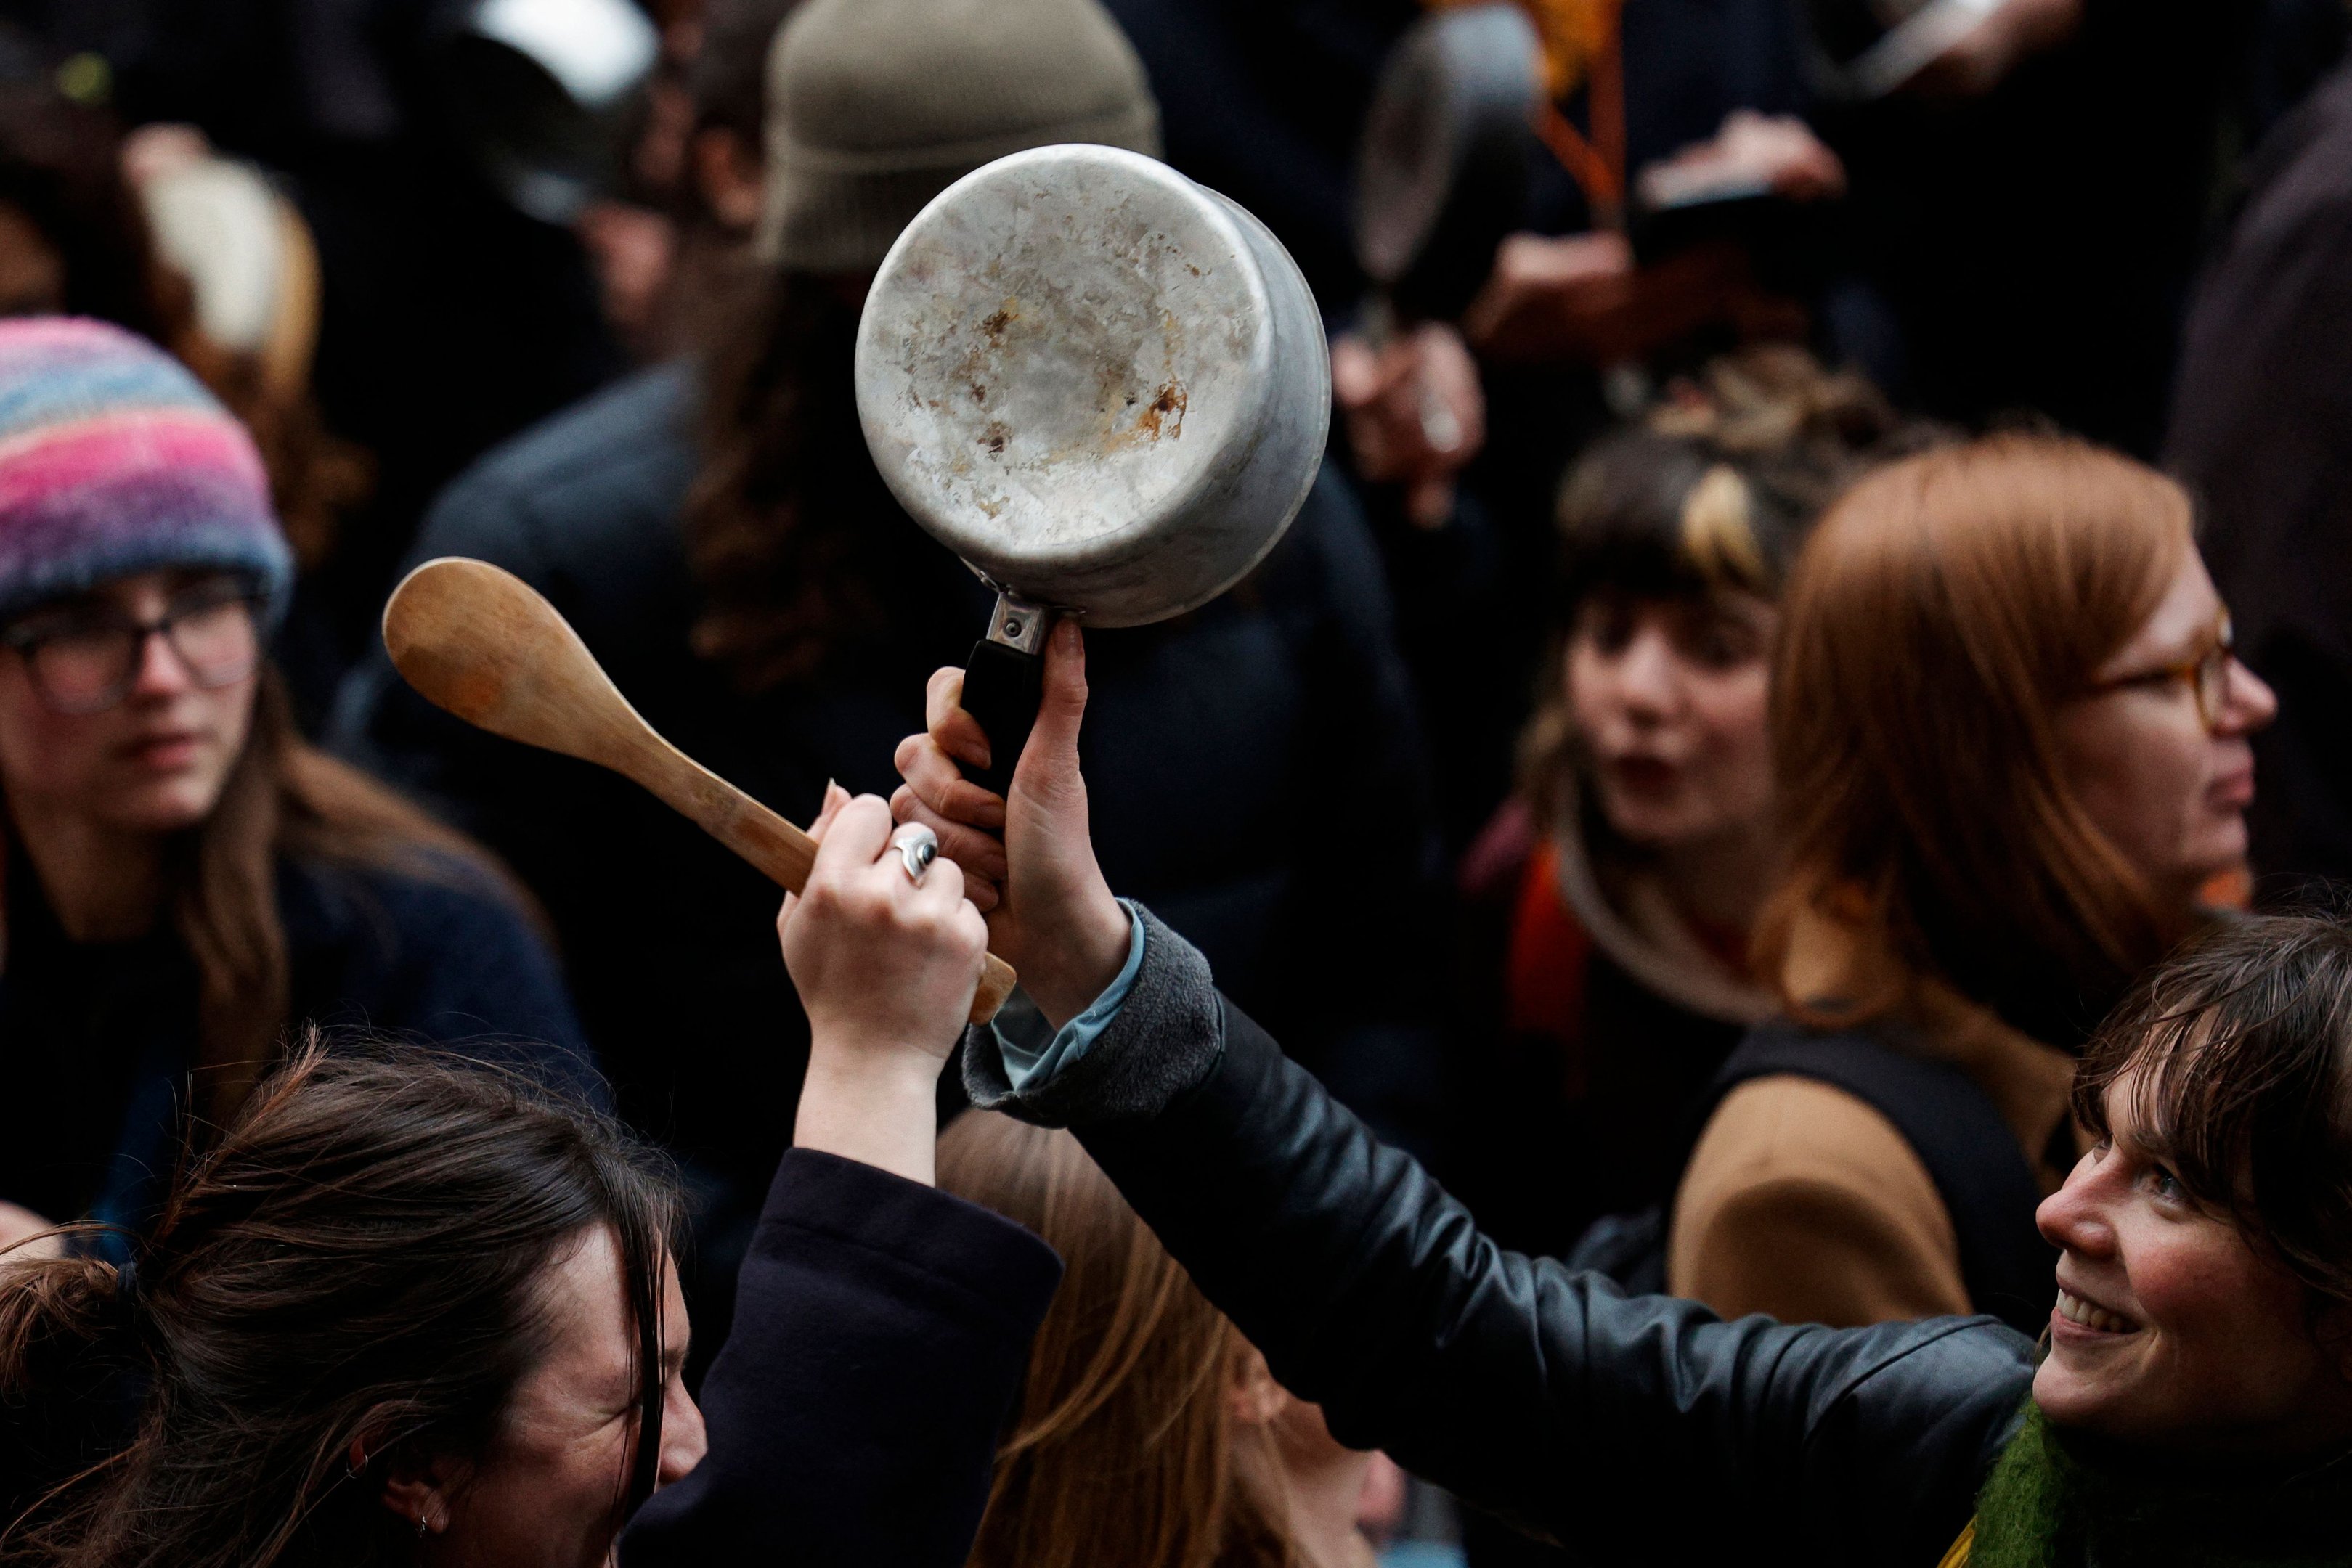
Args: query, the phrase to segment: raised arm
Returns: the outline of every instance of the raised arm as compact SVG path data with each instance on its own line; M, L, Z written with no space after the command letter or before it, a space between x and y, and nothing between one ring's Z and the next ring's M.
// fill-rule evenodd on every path
M1025 1371L1028 1345L1059 1279L1059 1260L1036 1236L1012 1221L932 1188L936 1083L978 981L982 932L948 862L916 884L887 847L888 816L878 799L852 801L835 789L817 827L823 845L804 898L788 903L780 925L784 954L811 1019L812 1060L792 1149L783 1156L740 1276L733 1326L702 1387L709 1450L698 1469L646 1502L620 1543L622 1568L738 1563L962 1568L986 1503L996 1444Z
M1847 1332L1717 1320L1698 1306L1659 1298L1625 1300L1602 1281L1498 1249L1411 1158L1381 1145L1216 991L1200 955L1146 915L1141 961L1113 1019L1083 1050L1045 1053L1042 1073L987 1033L967 1039L967 1079L977 1098L1020 1115L1071 1124L1142 1216L1298 1395L1321 1402L1343 1442L1381 1448L1471 1500L1602 1560L1681 1558L1714 1552L1878 1563L1936 1563L1967 1519L1976 1484L2027 1389L2024 1342L1979 1319ZM1048 669L1049 701L1016 776L1000 934L1050 925L1108 934L1110 921L1066 837L1036 856L1023 830L1050 832L1045 811L1021 798L1033 769L1044 775L1038 799L1069 799L1076 761L1039 753L1073 735L1084 684L1066 643ZM1127 954L1071 956L1024 946L1014 961L1059 997L1100 993ZM946 749L932 737L901 749L909 781L900 811L941 821L929 801ZM1044 915L1038 904L1056 896L1085 914ZM1056 1024L1077 1009L1047 1008Z

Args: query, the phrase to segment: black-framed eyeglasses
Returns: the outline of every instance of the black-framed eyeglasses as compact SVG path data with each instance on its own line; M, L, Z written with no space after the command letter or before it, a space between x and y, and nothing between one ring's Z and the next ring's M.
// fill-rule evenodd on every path
M2093 695L2136 685L2152 685L2179 682L2189 685L2195 698L2198 713L2209 735L2218 730L2227 701L2231 669L2235 661L2233 624L2226 609L2219 614L2210 639L2195 657L2099 682L2093 686Z
M163 616L144 622L104 606L39 612L7 627L0 640L24 657L37 693L51 710L69 717L93 715L119 705L136 684L150 638L161 634L194 685L213 690L242 681L257 668L261 653L256 593L243 581L226 580L197 585L172 597Z

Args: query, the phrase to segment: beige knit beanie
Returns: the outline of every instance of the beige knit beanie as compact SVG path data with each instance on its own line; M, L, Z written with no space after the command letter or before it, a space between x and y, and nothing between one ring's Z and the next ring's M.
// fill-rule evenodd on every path
M872 269L922 205L966 172L1018 150L1061 142L1096 142L1159 155L1158 112L1139 58L1112 19L1095 0L805 0L777 35L768 62L765 200L756 244L762 259L784 267L825 273Z

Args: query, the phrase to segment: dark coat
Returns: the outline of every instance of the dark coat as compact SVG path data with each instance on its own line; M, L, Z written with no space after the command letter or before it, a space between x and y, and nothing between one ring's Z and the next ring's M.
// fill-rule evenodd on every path
M1683 925L1673 946L1660 939L1657 910L1641 918L1623 906L1625 879L1605 874L1619 850L1585 806L1570 805L1554 831L1540 833L1524 800L1515 799L1499 810L1464 857L1458 871L1457 988L1449 1058L1454 1079L1444 1179L1498 1241L1521 1251L1563 1256L1595 1218L1670 1200L1702 1094L1750 1022L1770 1015L1773 1003Z
M1821 130L1848 166L1850 263L1874 284L1900 348L1872 350L1868 332L1855 337L1878 377L1904 407L1970 423L2026 408L2092 438L2145 456L2159 441L2183 299L2194 272L2223 99L2260 7L2224 0L2085 0L2084 23L2073 40L2023 61L1990 94L1949 103L1906 92L1822 113Z
M0 977L0 1061L16 1104L42 1107L0 1143L0 1197L58 1221L87 1216L135 1224L168 1171L196 1056L198 980L192 958L168 930L126 944L81 944L68 939L40 894L38 879L20 856L11 862L7 967ZM281 860L277 900L289 960L289 1031L311 1024L447 1044L467 1054L520 1064L559 1085L599 1099L603 1095L554 960L523 916L469 869L452 866L446 878Z
M1213 956L1240 995L1286 1023L1340 1088L1392 1129L1425 1108L1436 1054L1412 988L1415 925L1434 873L1418 738L1377 559L1346 492L1327 477L1275 554L1247 584L1178 622L1090 635L1085 763L1102 786L1095 829L1106 866ZM342 694L335 741L375 771L415 791L499 852L541 897L555 922L589 1031L628 1115L721 1185L704 1249L721 1256L726 1211L747 1222L790 1131L805 1049L803 1021L776 948L776 888L637 787L593 767L484 736L422 702L379 655ZM909 536L898 580L908 636L820 681L750 695L688 647L698 604L678 519L696 466L696 374L673 365L639 375L492 455L441 498L418 550L493 559L548 594L648 721L688 753L795 821L809 821L830 778L856 791L891 792L896 743L921 727L924 677L966 656L992 602L980 583L895 511L874 524Z
M1028 1348L1062 1272L1052 1249L1019 1225L968 1202L845 1158L796 1149L783 1155L741 1271L733 1328L701 1387L709 1454L687 1479L656 1494L634 1519L619 1547L622 1568L747 1563L961 1568L987 1501L996 1444L1025 1374Z
M2268 138L2251 165L2247 203L2201 287L2188 326L2166 463L2189 487L2201 510L2201 549L2234 618L2240 654L2280 695L2279 720L2254 740L2259 791L2249 818L2257 872L2294 876L2352 877L2352 734L2341 717L2352 706L2352 66L2338 70Z
M1327 316L1349 316L1365 283L1353 254L1351 204L1358 138L1380 66L1398 36L1421 14L1414 0L1105 0L1143 61L1160 112L1165 155L1171 165L1234 200L1265 221L1297 261Z
M1969 1521L1979 1484L2014 1430L2033 1372L2032 1343L1988 1318L1951 1318L1849 1330L1718 1319L1701 1305L1663 1297L1625 1297L1602 1278L1498 1249L1412 1159L1380 1142L1213 987L1206 965L1163 926L1148 921L1145 959L1118 1016L1076 1064L1014 1096L984 1033L968 1036L966 1072L976 1099L1034 1120L1067 1124L1202 1291L1265 1355L1282 1385L1323 1406L1334 1437L1351 1448L1384 1449L1411 1471L1598 1562L1832 1563L1876 1568L1935 1565Z
M1366 281L1353 256L1352 208L1360 137L1378 75L1391 47L1424 9L1402 0L1106 0L1145 64L1160 110L1168 162L1263 217L1298 261L1327 315L1350 315ZM1801 107L1804 89L1794 15L1776 0L1646 0L1623 16L1628 155L1635 168L1713 135L1732 108L1790 113ZM1532 158L1527 225L1547 233L1574 232L1591 225L1580 193L1555 160Z

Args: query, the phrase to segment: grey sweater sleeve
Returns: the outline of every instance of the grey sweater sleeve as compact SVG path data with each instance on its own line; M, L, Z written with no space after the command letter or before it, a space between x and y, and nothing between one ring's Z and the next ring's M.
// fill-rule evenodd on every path
M1196 948L1147 910L1138 906L1145 933L1142 962L1122 1009L1086 1053L1055 1074L1016 1092L1010 1084L994 1029L983 1026L967 1030L962 1059L965 1086L973 1104L1045 1126L1088 1125L1118 1119L1154 1116L1207 1079L1225 1048L1223 1012L1208 964Z

